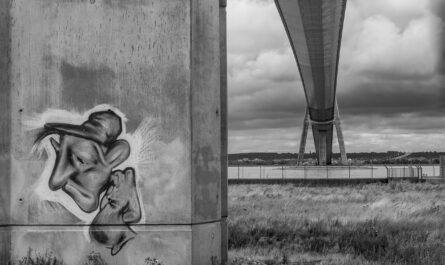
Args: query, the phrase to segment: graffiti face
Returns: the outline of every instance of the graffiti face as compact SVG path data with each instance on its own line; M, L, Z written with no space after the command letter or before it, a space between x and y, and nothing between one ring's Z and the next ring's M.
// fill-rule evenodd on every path
M136 236L135 232L131 230L130 225L140 221L142 214L137 190L135 169L131 166L123 171L115 169L129 158L131 150L129 142L120 138L123 131L122 117L110 109L103 111L98 111L91 113L86 121L79 125L64 123L46 123L37 136L36 144L41 143L48 135L51 146L45 141L45 149L53 147L56 156L48 156L53 159L49 176L48 185L49 189L53 191L61 190L71 197L75 203L83 212L91 213L99 208L99 212L94 218L90 227L90 235L93 240L110 248L112 256L117 254L125 244ZM116 230L116 224L123 229ZM56 134L60 137L51 137Z
M110 229L110 227L100 225L104 224L121 225L126 225L137 222L141 219L141 210L137 193L136 186L135 173L133 168L128 168L123 171L118 170L112 173L109 184L104 196L102 198L99 212L93 221L90 229L90 233L93 239L110 247L111 249L111 254L114 255L130 240L134 237L134 232L127 226L122 230Z
M57 190L62 188L67 194L71 196L78 206L85 212L91 212L98 208L99 197L108 182L112 169L120 164L128 158L130 151L129 144L123 140L117 140L107 148L100 146L97 142L79 137L70 135L61 135L59 143L51 138L51 143L56 152L56 162L49 181L49 186L51 190Z

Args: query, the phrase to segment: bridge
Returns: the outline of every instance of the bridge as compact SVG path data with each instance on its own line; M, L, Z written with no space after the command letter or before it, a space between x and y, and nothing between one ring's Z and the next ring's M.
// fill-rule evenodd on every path
M296 60L303 85L307 104L307 109L305 117L299 152L299 162L302 162L305 149L308 128L312 127L313 136L319 165L331 165L332 155L333 128L335 125L340 149L342 163L346 164L347 160L336 97L337 75L343 25L346 4L346 0L314 0L310 1L294 0L275 0L276 4L290 42Z

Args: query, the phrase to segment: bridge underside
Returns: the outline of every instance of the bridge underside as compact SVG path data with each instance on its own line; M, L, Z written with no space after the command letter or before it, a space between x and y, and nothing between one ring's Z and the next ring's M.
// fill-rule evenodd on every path
M303 83L314 139L319 165L331 164L334 115L338 62L344 16L346 5L346 0L274 0L280 14L290 41Z

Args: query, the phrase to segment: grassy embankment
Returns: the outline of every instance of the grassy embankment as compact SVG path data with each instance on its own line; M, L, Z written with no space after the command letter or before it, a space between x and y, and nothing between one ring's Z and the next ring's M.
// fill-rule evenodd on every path
M337 187L297 187L290 185L229 185L229 256L232 264L343 264L354 265L361 264L372 265L383 264L392 265L407 264L424 265L445 264L445 186L428 184L392 183Z

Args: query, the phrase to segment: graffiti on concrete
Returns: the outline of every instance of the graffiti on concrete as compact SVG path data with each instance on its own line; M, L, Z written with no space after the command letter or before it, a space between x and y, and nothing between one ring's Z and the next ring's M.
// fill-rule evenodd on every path
M54 193L63 193L69 196L70 200L66 197L54 196L53 200L67 206L66 207L79 215L74 206L84 213L84 218L79 218L89 223L89 235L92 240L111 249L111 255L116 255L137 234L130 226L139 222L144 218L137 186L137 165L130 159L134 142L131 136L125 132L124 116L120 111L114 108L103 109L109 105L102 105L88 112L87 118L77 124L72 122L45 122L36 137L35 146L45 145L45 150L48 154L47 165L48 168L46 186Z
M123 171L118 170L112 173L107 189L100 203L100 211L94 219L90 228L90 234L96 241L105 245L111 249L111 254L113 255L117 254L122 247L130 240L134 238L135 232L130 228L129 224L137 222L141 219L141 210L138 195L136 191L135 173L133 168L127 168ZM125 225L127 229L121 230L112 229L102 224Z
M59 143L53 138L49 139L56 153L56 161L50 177L49 184L50 189L54 191L61 189L73 198L73 199L82 210L86 212L91 212L97 209L99 205L99 196L104 190L109 180L112 170L128 158L130 151L130 147L128 141L116 139L122 131L121 124L121 119L111 110L95 112L90 115L87 121L80 125L67 124L63 123L46 123L43 130L37 137L36 142L40 142L44 138L50 135L59 134Z

